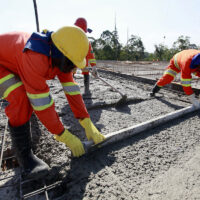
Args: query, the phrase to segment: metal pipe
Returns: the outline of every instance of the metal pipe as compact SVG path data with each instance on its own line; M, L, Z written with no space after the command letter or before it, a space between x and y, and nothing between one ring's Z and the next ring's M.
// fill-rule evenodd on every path
M124 129L122 129L118 131L110 133L104 136L107 138L102 142L98 144L94 145L95 144L91 141L85 141L83 142L86 153L88 153L91 151L93 151L99 148L107 145L121 140L132 136L140 133L144 131L147 131L155 127L170 121L176 119L185 115L193 112L197 110L199 110L199 108L197 108L192 105L187 107L170 113L153 119Z

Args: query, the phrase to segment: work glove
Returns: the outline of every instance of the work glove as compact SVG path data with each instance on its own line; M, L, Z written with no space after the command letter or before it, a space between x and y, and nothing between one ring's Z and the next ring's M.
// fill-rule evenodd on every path
M93 66L92 68L92 72L91 72L94 77L97 78L98 77L98 73L96 67L97 66Z
M73 156L76 157L82 156L85 152L83 145L79 139L79 138L72 134L67 130L66 130L60 135L55 135L55 139L58 141L62 142L68 147L69 147L72 152Z
M81 120L79 120L79 121L81 125L85 130L86 135L88 140L93 140L94 143L97 144L103 141L104 139L105 141L105 139L104 135L101 134L94 125L90 119L91 118L85 118Z
M200 103L198 99L196 98L194 92L193 94L188 96L190 100L190 101L195 107L200 108Z

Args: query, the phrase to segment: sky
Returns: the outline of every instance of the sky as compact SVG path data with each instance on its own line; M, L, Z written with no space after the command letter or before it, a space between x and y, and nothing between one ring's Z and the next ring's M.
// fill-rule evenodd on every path
M190 42L200 46L200 21L199 0L138 0L36 0L37 4L39 20L40 30L47 29L53 31L55 31L63 26L69 25L73 25L75 21L78 17L84 17L88 23L88 27L94 31L88 36L98 39L103 31L108 30L112 32L115 27L115 22L118 32L119 38L119 42L124 45L131 36L132 34L140 37L147 52L152 52L155 50L154 45L163 44L171 49L172 45L181 35L190 37ZM22 31L31 32L36 31L35 13L34 12L33 0L1 0L0 25L0 34L12 31Z

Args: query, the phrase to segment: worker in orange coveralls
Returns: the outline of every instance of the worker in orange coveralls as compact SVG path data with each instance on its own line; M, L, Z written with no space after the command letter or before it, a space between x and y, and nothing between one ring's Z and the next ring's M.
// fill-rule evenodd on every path
M183 89L185 93L189 98L192 104L197 107L200 107L200 103L198 99L196 98L191 86L192 78L192 74L196 75L196 76L200 77L200 50L189 49L188 50L184 50L174 55L165 71L163 76L159 79L153 88L150 94L150 96L154 96L162 87L172 82L177 74L181 72L181 82Z
M86 66L83 70L82 68L82 73L84 77L84 95L90 94L89 86L90 82L90 79L88 66L90 65L92 68L92 74L95 78L97 75L96 62L95 55L93 51L93 49L90 42L89 43L89 49L88 53L86 57ZM91 29L87 28L87 22L85 18L78 18L75 22L74 26L75 25L79 27L86 33L88 32L91 33L92 31ZM76 72L76 67L73 71L74 75Z
M85 130L88 140L93 140L95 144L103 141L104 137L96 128L92 122L86 108L81 95L79 87L73 80L72 71L75 66L82 69L86 66L86 62L85 58L88 52L89 42L87 37L81 29L75 26L65 26L54 32L49 32L46 34L42 34L34 32L30 34L22 32L13 32L2 34L0 36L0 98L3 98L9 102L9 105L5 108L5 112L8 118L12 141L15 149L17 159L22 170L24 178L35 178L47 175L49 169L48 165L33 154L31 146L31 138L29 121L33 111L45 127L54 135L56 140L64 143L72 152L75 157L79 157L85 153L84 148L79 138L74 135L64 128L55 109L54 101L51 96L49 88L45 80L53 79L56 75L61 83L67 99L76 119L79 119L80 124Z

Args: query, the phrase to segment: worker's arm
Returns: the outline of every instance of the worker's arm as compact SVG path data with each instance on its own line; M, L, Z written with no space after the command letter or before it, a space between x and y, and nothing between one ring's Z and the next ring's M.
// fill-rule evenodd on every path
M20 68L20 76L23 83L25 87L27 95L34 110L34 111L39 119L42 123L51 133L55 134L59 134L63 132L64 128L55 109L54 101L51 96L50 93L48 85L46 83L46 77L48 76L49 64L49 60L47 56L34 52L27 50L23 55L22 65Z
M23 66L20 70L20 75L26 89L28 97L35 112L39 119L43 124L51 133L55 134L55 139L60 142L63 142L72 152L73 156L78 157L85 153L83 146L79 138L72 134L67 130L63 126L55 109L54 102L50 94L48 85L46 84L46 80L45 76L49 78L49 68L50 67L48 57L31 51L27 51L23 57Z
M96 144L103 141L105 138L97 129L92 122L86 108L81 95L80 92L79 86L78 85L73 79L72 73L65 73L67 74L62 73L58 75L58 77L62 85L66 96L68 100L70 106L76 118L78 118L81 125L85 130L86 136L88 139L89 140L93 140L95 144Z
M87 66L89 66L89 64L92 68L92 74L95 78L96 77L98 76L97 71L96 64L96 60L95 55L93 49L91 45L91 43L89 43L89 48L88 53L86 57L87 62Z
M78 85L74 80L73 78L73 74L72 72L70 73L60 73L58 76L59 79L63 87L63 89L69 104L72 111L75 117L75 118L79 119L88 118L90 117L88 113L81 95L79 86Z

